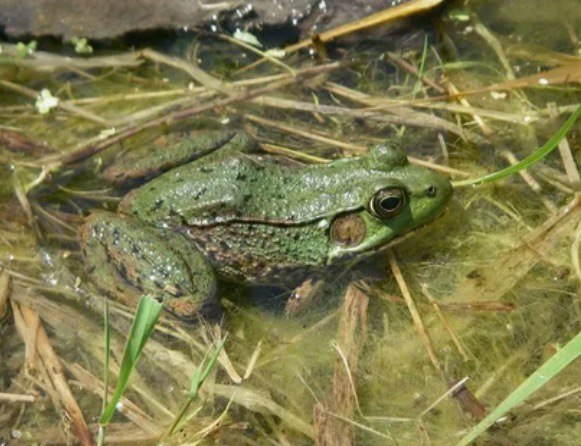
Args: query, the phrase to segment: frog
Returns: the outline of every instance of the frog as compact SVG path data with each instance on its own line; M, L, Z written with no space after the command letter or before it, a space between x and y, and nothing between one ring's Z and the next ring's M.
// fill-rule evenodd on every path
M87 269L98 287L119 300L134 305L144 293L159 300L165 310L181 319L188 320L198 317L205 308L217 304L217 281L289 287L338 267L366 258L437 218L445 209L452 195L452 186L445 177L429 169L411 164L402 148L390 142L379 144L361 155L334 159L324 163L304 163L285 156L260 152L254 139L243 131L213 130L188 132L166 136L116 162L103 175L113 183L132 184L132 188L121 200L116 212L95 211L86 218L80 229L80 247Z

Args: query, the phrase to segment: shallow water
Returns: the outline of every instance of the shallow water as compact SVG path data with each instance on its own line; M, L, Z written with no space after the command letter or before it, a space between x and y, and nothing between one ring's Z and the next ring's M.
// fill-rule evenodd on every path
M311 306L293 317L285 316L285 295L279 291L227 285L219 289L224 315L222 327L184 324L164 316L131 378L122 412L108 429L108 443L155 444L182 408L193 372L215 338L228 333L224 354L194 408L200 412L164 444L334 444L324 436L341 434L341 444L451 445L580 330L579 224L579 204L566 214L563 210L574 198L576 169L556 151L529 170L530 179L517 175L482 187L458 188L447 215L394 248L395 257L430 342L423 336L395 278L386 251L332 277ZM386 139L396 141L412 156L455 169L453 181L505 168L511 156L522 159L547 140L581 100L581 13L575 1L542 2L522 0L453 3L389 37L370 32L328 48L331 60L354 60L349 66L265 94L274 99L207 106L203 113L171 124L185 128L249 127L260 140L326 159L350 155ZM56 150L57 158L45 147L26 153L0 149L0 265L12 281L11 301L36 310L63 365L72 393L93 433L101 410L103 295L90 282L81 264L75 232L81 218L93 208L114 210L121 192L110 188L97 174L120 152L143 144L167 130L168 124L157 125L78 164L61 166L61 154L93 146L133 122L142 123L215 100L183 71L149 59L137 67L81 68L40 71L6 59L0 66L0 130L17 131ZM0 402L0 440L14 444L44 441L60 444L73 437L52 382L38 365L27 375L24 363L30 357L17 330L19 309L2 313L0 356L0 392L35 395L35 403ZM570 445L581 443L579 411L580 363L575 361L480 440L481 444ZM287 71L269 63L239 73L256 55L211 36L166 33L145 38L140 44L199 64L206 72L230 82L253 78L256 87L269 85L269 76ZM115 374L131 319L131 309L111 302L112 369ZM61 107L41 116L32 96L45 88L61 99ZM574 162L581 162L580 123L567 137ZM298 54L284 60L296 70L316 62L307 54ZM118 54L129 41L96 45L98 55ZM40 40L38 49L73 55L71 47ZM419 70L437 85L421 84L401 63L402 59ZM444 396L452 383L467 377L466 390L453 398ZM306 131L307 135L263 123L252 116ZM381 105L383 113L371 118L362 112ZM346 297L347 284L356 282L359 290ZM535 231L552 218L556 221L544 231ZM455 91L472 93L462 98L448 96ZM298 101L284 109L282 99ZM328 142L307 136L319 132ZM556 117L552 118L550 104L556 103ZM335 107L313 109L315 103Z

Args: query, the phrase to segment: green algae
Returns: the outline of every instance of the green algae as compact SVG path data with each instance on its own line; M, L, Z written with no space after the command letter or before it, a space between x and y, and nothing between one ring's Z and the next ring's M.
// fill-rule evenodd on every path
M365 341L354 376L358 402L350 417L355 424L355 445L396 444L454 445L478 420L478 406L444 396L452 382L468 378L465 387L490 411L581 330L580 278L574 262L578 213L563 213L578 191L556 151L528 170L539 186L530 186L518 175L481 187L458 190L448 214L393 249L438 357L440 370L431 363L383 253L331 278L309 310L292 319L285 316L283 291L223 287L224 326L230 340L201 393L203 403L168 443L269 444L313 444L316 433L313 423L313 406L334 396L333 375L341 360L332 342L336 340L346 282L364 279L369 300ZM581 101L579 83L481 91L508 80L507 68L489 42L473 29L479 23L493 32L517 78L555 67L555 53L578 59L578 45L569 37L567 16L535 23L521 17L500 15L490 2L474 2L467 7L468 21L455 21L442 12L442 40L424 23L419 29L420 38L368 40L346 50L356 63L324 78L267 95L304 104L304 111L245 101L211 110L193 120L150 129L111 147L79 165L52 165L49 176L27 194L39 230L33 231L23 205L12 195L15 180L32 185L43 171L39 157L0 149L2 176L0 180L0 263L13 276L13 300L35 306L61 358L99 376L103 361L100 318L101 296L85 278L72 232L34 209L39 205L57 220L73 227L92 208L114 209L115 202L103 198L121 195L95 176L119 153L144 144L172 126L203 128L240 127L245 112L312 130L353 145L352 150L251 124L260 138L325 158L348 155L387 138L397 141L410 154L458 169L473 177L507 167L503 151L509 149L521 160L543 144ZM139 67L51 73L2 65L2 79L39 91L45 87L62 100L104 118L101 124L73 111L56 108L41 117L34 107L34 99L1 87L0 128L15 129L66 154L132 122L141 122L167 112L213 100L215 93L194 83L183 73L146 61ZM166 430L185 402L192 374L217 335L209 325L191 326L163 318L130 382L127 396L145 415L132 411L107 433L109 439L121 438L128 427L140 433L144 445ZM578 408L579 362L571 364L481 438L479 444L552 445L580 443L581 438ZM0 409L0 438L11 438L15 429L31 442L41 438L51 424L60 426L52 434L57 444L67 437L48 398L39 398L49 410L26 405L17 425L17 408L7 404ZM9 317L2 322L2 392L23 392L13 384L21 374L24 348ZM389 62L385 51L403 57L440 86L450 80L458 90L481 90L465 97L468 105L444 99L425 100L440 94L424 84L419 91L417 77ZM202 45L202 67L212 74L225 73L238 80L230 68L249 58L225 42ZM69 366L68 377L84 384L73 390L89 423L100 413L101 401L78 369ZM119 361L131 311L114 302L111 315L113 359ZM466 136L435 129L424 114L419 126L408 110L436 116L462 128ZM567 137L573 159L580 163L579 123ZM220 46L240 60L212 63L208 58ZM459 343L455 343L426 294L435 299ZM250 79L273 74L274 67L263 66L245 76ZM305 54L292 59L293 70L311 62ZM561 117L550 119L548 102L556 102ZM317 103L356 110L347 112L316 107ZM523 44L538 45L545 51L523 52ZM364 114L376 104L382 113L372 118ZM105 191L76 197L69 190ZM424 31L428 31L428 51L423 51Z

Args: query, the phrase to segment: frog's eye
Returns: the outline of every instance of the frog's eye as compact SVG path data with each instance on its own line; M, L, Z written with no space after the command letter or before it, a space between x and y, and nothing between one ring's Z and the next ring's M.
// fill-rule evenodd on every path
M406 200L406 194L404 190L396 188L388 188L378 191L371 199L369 205L370 211L377 217L381 219L388 219L396 216L403 210Z

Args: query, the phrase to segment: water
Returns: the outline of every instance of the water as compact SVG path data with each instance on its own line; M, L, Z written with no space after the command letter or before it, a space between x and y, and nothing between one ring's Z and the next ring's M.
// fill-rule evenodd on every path
M459 189L446 215L394 249L401 272L432 343L432 359L383 252L354 268L332 276L308 310L287 318L279 291L223 286L220 294L224 315L222 328L185 324L166 318L147 345L126 395L138 408L116 417L106 436L111 444L129 437L134 445L158 441L182 406L196 365L202 361L211 340L228 332L226 352L204 389L200 412L166 444L182 444L204 438L201 444L309 444L340 431L346 444L453 445L486 409L494 407L580 330L579 286L581 273L574 266L579 254L579 212L560 213L574 197L575 167L567 172L557 151L529 171L537 186L516 175L491 185ZM563 83L564 78L579 80L581 21L575 0L551 2L522 1L450 3L435 14L388 37L370 34L328 47L331 59L354 59L350 66L266 94L276 100L225 103L172 125L189 128L249 127L262 140L318 157L349 156L386 139L397 141L411 155L456 169L473 177L505 167L511 154L521 160L546 141L581 100L579 83ZM12 279L11 299L37 310L53 347L66 366L66 375L86 421L93 430L101 409L102 343L102 293L92 285L81 264L75 232L82 216L94 208L113 210L121 193L100 180L97 173L120 152L151 141L169 127L163 122L76 165L59 165L60 154L96 144L122 128L215 100L184 72L150 60L137 67L57 69L46 73L9 62L0 64L0 131L16 131L53 149L37 148L30 154L0 149L0 264ZM25 350L10 310L2 317L0 350L1 392L38 395L36 404L6 403L0 407L0 439L41 440L62 444L70 434L54 406L49 381L37 370L32 380L23 373ZM529 398L529 406L515 409L499 430L482 436L482 443L569 445L580 443L577 394L565 392L579 388L578 360ZM193 57L207 73L230 82L249 79L248 89L269 84L268 76L286 71L269 63L238 73L257 56L232 44L211 37L166 33L161 40L150 35L140 43L180 58ZM111 303L113 363L118 364L132 312L121 304ZM38 92L45 87L66 106L40 116L33 99L15 85ZM464 378L474 399L442 398L451 382ZM318 402L327 410L359 424L339 422L327 413L328 429L313 422L313 408ZM580 164L580 124L567 136L573 160ZM368 301L361 296L348 306L343 295L349 281L357 281ZM302 52L284 61L297 70L316 62ZM401 64L402 60L424 73L436 86L423 85ZM248 114L306 131L306 135L248 119ZM70 54L70 48L40 40L38 49ZM110 55L126 49L122 40L96 50ZM365 116L361 111L380 105L383 111L376 117ZM318 132L351 147L307 136ZM558 214L548 233L534 230ZM300 101L307 111L298 111L296 102L283 109L283 100ZM471 92L468 96L451 100L449 91ZM445 323L426 296L438 301ZM512 78L524 80L526 88L514 88ZM335 107L309 112L314 103ZM549 104L556 103L558 117L552 119ZM542 71L546 83L531 77ZM565 396L551 404L543 404L558 395ZM422 57L425 38L429 49ZM139 36L130 42L140 47Z

